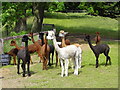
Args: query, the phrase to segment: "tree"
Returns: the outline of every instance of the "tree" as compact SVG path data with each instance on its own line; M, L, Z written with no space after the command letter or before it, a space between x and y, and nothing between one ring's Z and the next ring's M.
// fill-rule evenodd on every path
M33 9L34 19L33 24L31 30L33 32L37 32L41 31L42 27L43 20L44 16L44 10L47 3L45 2L34 2L33 5Z
M2 5L2 24L5 28L6 30L10 29L8 30L13 30L14 28L14 31L18 32L22 30L27 30L27 26L26 19L27 16L31 15L30 12L27 11L30 11L29 8L31 5L31 3L29 3L23 2L25 3L21 2L23 3L19 2L3 2Z

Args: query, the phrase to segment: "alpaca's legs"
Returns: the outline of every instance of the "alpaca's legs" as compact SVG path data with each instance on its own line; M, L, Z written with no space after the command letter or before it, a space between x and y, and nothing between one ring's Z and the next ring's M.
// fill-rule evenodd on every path
M98 68L98 60L99 56L96 56L96 68Z
M82 68L81 67L82 56L83 55L79 54L78 63L78 68Z
M30 56L30 61L32 65L33 63L31 57Z
M111 59L108 55L109 62L110 66L112 64Z
M50 52L49 54L49 61L48 65L51 66L50 61Z
M106 50L104 53L104 54L106 57L106 64L105 64L106 66L109 59L109 63L111 66L111 60L109 56L108 57L109 50Z
M58 64L58 54L56 50L56 67Z
M98 58L96 56L96 68L98 68Z
M64 66L63 61L64 60L60 59L62 69L61 76L62 78L64 74Z
M17 69L17 73L20 74L19 70L20 68L20 59L18 59Z
M53 63L54 51L52 53L52 66L53 64Z
M68 76L68 70L69 60L67 58L65 61L65 76Z
M26 70L25 66L25 62L23 60L22 68L23 66L23 77L25 77L25 70L26 72L25 68Z
M27 66L28 76L31 76L30 69L30 60L28 60Z
M16 55L13 56L14 61L14 65L16 65Z
M75 57L75 67L74 74L77 75L78 75L78 57Z

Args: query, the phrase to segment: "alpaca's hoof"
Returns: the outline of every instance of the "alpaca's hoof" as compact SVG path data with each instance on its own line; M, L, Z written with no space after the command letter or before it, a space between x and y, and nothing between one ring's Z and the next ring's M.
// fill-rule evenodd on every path
M60 76L63 77L63 75Z
M30 72L28 75L29 76L31 76Z
M96 65L96 68L98 68L98 65Z
M25 77L25 74L23 74L23 77Z
M20 74L18 71L17 74Z
M74 73L74 75L78 75L78 73Z

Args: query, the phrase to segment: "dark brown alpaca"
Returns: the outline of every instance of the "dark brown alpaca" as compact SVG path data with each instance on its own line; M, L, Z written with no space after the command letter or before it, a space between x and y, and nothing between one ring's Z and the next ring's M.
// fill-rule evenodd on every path
M100 34L99 32L96 32L95 42L96 44L100 44L101 39Z

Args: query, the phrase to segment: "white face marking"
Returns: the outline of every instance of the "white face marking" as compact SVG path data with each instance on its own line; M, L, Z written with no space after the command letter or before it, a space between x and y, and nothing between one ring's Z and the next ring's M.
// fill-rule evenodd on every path
M54 31L48 31L48 34L47 39L52 39L56 36L55 35Z

